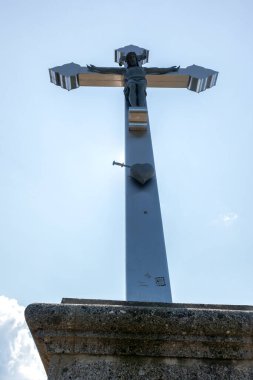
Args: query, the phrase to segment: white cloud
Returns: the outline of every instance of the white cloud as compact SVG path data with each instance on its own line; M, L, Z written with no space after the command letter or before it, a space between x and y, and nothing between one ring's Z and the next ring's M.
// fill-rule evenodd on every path
M212 224L228 226L232 225L238 219L239 215L237 213L233 212L226 212L228 213L221 214L214 220Z
M0 380L46 380L46 376L45 372L24 318L24 307L19 305L15 299L10 299L4 296L0 296Z

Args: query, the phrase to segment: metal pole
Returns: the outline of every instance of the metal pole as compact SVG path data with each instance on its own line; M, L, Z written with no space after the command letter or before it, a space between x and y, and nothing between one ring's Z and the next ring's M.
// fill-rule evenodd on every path
M129 176L129 169L125 168L126 204L126 300L131 301L162 302L172 302L167 260L160 207L156 176L153 177L149 182L142 186ZM152 145L149 122L145 133L136 132L129 132L128 121L128 106L125 101L125 161L130 166L137 163L149 163L155 168Z

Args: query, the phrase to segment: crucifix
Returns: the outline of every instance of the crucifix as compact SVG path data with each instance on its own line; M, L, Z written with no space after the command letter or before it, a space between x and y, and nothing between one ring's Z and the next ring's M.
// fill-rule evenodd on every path
M194 65L183 68L176 66L165 68L147 68L142 66L148 62L149 50L132 45L115 50L115 62L124 67L97 67L93 65L82 67L74 63L67 64L49 69L50 78L51 82L68 90L74 89L80 86L99 86L124 87L125 101L125 164L113 161L114 165L125 167L125 190L126 194L125 203L126 227L126 301L165 302L172 302L170 283L163 229L154 160L146 99L146 87L171 88L186 88L198 93L212 87L216 84L218 72Z

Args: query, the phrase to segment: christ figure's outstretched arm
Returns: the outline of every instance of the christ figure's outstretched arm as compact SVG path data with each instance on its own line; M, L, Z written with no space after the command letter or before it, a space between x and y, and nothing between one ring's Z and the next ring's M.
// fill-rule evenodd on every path
M145 67L144 69L147 75L148 74L153 74L158 75L165 74L171 72L175 72L179 70L180 66L171 66L173 67L164 68L160 68L156 67L148 68Z
M89 65L87 65L87 67L89 71L104 74L115 74L124 75L126 71L126 69L125 68L109 67L98 67L91 64Z

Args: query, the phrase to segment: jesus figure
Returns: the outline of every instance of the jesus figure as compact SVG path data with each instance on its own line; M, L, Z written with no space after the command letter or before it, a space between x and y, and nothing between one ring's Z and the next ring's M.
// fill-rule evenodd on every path
M99 73L104 74L119 74L124 75L124 85L125 83L124 92L129 106L134 107L146 107L146 89L147 85L146 74L152 74L159 75L168 73L178 71L179 66L174 66L167 68L145 68L139 65L137 56L135 52L130 52L126 55L125 60L127 67L123 68L111 68L97 67L93 65L87 65L87 67L90 71Z

